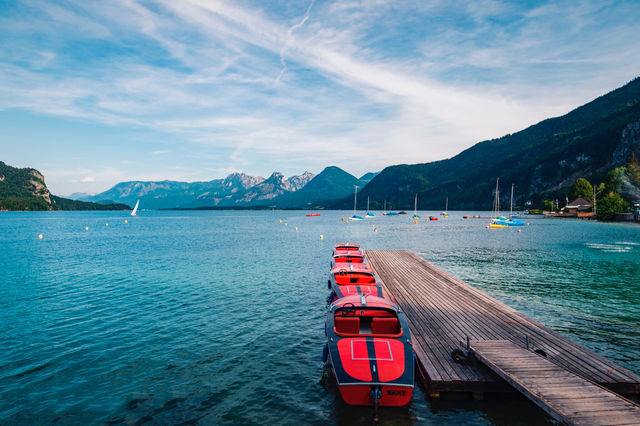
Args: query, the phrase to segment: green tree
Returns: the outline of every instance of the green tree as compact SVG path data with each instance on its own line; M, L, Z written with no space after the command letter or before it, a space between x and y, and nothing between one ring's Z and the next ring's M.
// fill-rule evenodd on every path
M587 180L583 178L578 178L570 188L568 196L570 200L573 200L580 197L588 201L593 201L593 188L591 184Z
M616 213L620 213L628 211L629 207L629 203L624 200L619 194L611 192L606 196L602 198L597 200L597 215L599 219L604 220L612 220Z
M556 210L556 206L554 201L550 200L543 200L541 206L542 210L547 211L554 211Z
M628 163L626 167L626 173L628 177L631 182L636 188L640 188L640 167L638 163L638 159L636 157L634 153L632 153L629 159Z
M608 172L604 180L604 186L605 192L609 193L613 192L616 193L622 192L623 186L624 181L626 172L625 167L619 167L615 168Z

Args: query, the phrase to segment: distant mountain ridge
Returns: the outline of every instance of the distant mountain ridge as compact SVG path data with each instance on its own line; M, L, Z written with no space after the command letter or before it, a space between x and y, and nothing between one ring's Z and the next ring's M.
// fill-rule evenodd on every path
M315 207L318 203L342 197L353 192L354 185L363 186L367 184L336 166L329 166L318 175L308 172L286 178L279 172L274 172L267 178L251 176L243 173L233 173L225 178L204 182L150 181L139 181L121 182L108 190L94 195L81 195L80 200L101 203L123 202L132 205L138 200L147 209L195 208L214 207L252 207L267 206L281 208L304 208ZM368 178L376 173L366 173Z
M364 186L363 182L345 171L335 166L328 166L305 186L296 192L283 194L273 200L273 205L286 208L295 208L293 207L305 208L316 207L321 202L342 197L347 195L353 193L354 186Z
M577 177L584 177L593 182L602 182L607 171L626 162L632 153L640 157L640 77L627 84L584 105L562 116L545 120L519 132L479 143L449 159L429 163L391 166L384 169L363 188L358 200L371 199L372 207L381 208L384 200L395 209L411 209L417 193L419 209L443 210L447 196L449 200L449 209L490 209L496 180L500 176L502 203L508 203L511 183L515 186L516 203L521 206L531 200L534 205L543 197L563 197ZM351 208L352 198L345 198L324 204L328 208Z

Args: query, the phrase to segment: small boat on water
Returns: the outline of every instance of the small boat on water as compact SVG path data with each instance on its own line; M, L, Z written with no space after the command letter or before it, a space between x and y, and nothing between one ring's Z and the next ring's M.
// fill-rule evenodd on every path
M419 220L421 216L417 215L417 195L416 193L414 200L414 213L412 217L412 219L417 220Z
M408 213L405 211L401 211L396 214L400 215L405 215Z
M321 214L319 213L315 213L311 214L307 214L304 216L308 217L312 217L321 216Z
M139 201L138 199L134 208L131 213L131 216L135 216L137 215L137 211L139 206Z
M363 295L355 295L342 298L330 305L325 324L327 339L323 360L329 363L338 386L342 399L349 405L374 406L404 406L411 400L414 384L414 358L409 327L403 313L394 303L379 297Z
M508 218L500 216L495 219L494 223L501 225L508 226L523 226L526 224L522 220L518 219L513 213L513 194L514 184L512 184L511 190L510 213Z
M490 229L505 228L508 226L502 223L502 219L507 219L505 218L499 217L499 178L496 179L496 185L494 201L492 213L492 218L488 226L486 226Z
M436 216L430 216L429 219L431 221L437 221L438 219L438 217Z
M446 197L445 210L440 214L446 218L448 218L448 197Z
M369 206L369 197L367 197L367 210L365 216L365 218L368 218L375 217L375 214L371 212L370 213Z
M398 212L392 211L387 212L386 209L386 199L384 202L384 206L383 215L388 216L394 216L399 214Z
M341 251L355 250L359 250L360 248L360 244L356 242L351 241L347 241L345 242L339 242L334 245L334 254Z
M332 291L328 300L333 301L348 296L362 294L372 295L380 297L384 297L385 295L379 280L376 276L374 272L367 263L336 263L331 267L328 283L328 288Z
M359 250L342 250L333 254L332 265L343 263L365 263L365 257L363 252Z
M350 218L349 216L349 220L357 220L355 221L363 220L363 217L360 216L356 214L357 196L357 190L358 186L355 186L354 199L354 209L353 214Z

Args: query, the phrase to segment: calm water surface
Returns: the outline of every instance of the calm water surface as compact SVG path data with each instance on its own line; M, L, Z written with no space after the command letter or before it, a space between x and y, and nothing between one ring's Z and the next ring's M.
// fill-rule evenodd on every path
M0 423L81 423L322 424L371 423L371 410L345 406L325 373L321 360L328 266L332 245L338 240L358 240L366 249L408 249L526 314L636 372L640 372L640 225L606 224L582 221L531 219L519 234L516 229L485 230L486 220L461 220L463 212L452 212L450 218L415 225L408 216L381 217L348 224L341 221L349 212L324 212L321 217L305 217L303 212L141 212L133 218L119 212L0 213ZM500 396L481 401L428 401L422 388L417 387L410 406L383 410L380 424L543 424L549 421L534 406L519 396Z

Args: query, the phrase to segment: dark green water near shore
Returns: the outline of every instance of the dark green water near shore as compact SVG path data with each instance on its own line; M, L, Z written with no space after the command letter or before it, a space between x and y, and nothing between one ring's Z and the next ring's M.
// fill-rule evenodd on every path
M331 249L336 240L356 240L369 249L412 249L431 262L576 341L638 373L640 369L640 225L533 219L518 234L517 229L486 230L484 220L462 220L462 212L452 212L448 219L414 224L408 216L380 217L347 224L339 220L349 212L323 212L321 217L305 217L303 212L210 211L196 212L144 212L133 218L119 212L0 213L0 423L79 423L323 424L370 423L370 410L343 405L335 388L323 378L322 352L327 276ZM489 398L485 401L429 401L419 386L409 407L382 410L380 424L537 424L548 422L536 407L518 396Z

